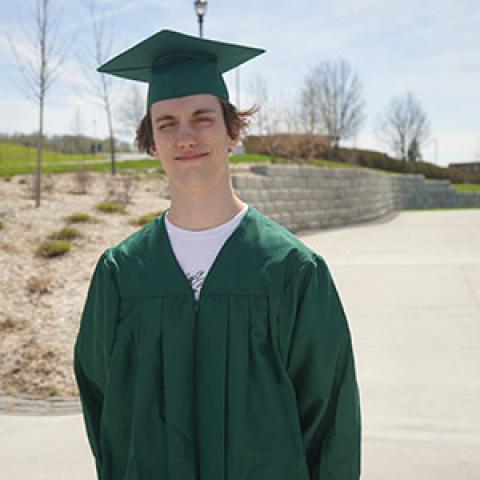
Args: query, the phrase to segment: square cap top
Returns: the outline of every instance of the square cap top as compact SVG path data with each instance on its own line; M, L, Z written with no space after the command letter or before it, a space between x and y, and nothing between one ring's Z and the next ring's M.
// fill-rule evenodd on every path
M228 92L222 77L223 73L265 52L261 49L200 38L169 30L161 30L106 62L97 69L100 73L106 73L123 78L145 82L149 83L148 109L154 101L202 93L209 93L228 99Z

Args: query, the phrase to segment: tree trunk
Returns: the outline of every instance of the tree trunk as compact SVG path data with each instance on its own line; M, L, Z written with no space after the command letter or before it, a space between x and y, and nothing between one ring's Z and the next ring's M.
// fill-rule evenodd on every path
M115 143L113 129L112 116L108 99L107 100L105 95L105 108L107 116L108 127L109 131L110 150L111 160L111 171L112 175L116 175L116 164L115 147Z
M43 141L43 119L44 99L41 95L39 105L39 131L37 139L36 160L36 166L34 187L35 205L36 209L40 206L41 198L41 165L42 161Z

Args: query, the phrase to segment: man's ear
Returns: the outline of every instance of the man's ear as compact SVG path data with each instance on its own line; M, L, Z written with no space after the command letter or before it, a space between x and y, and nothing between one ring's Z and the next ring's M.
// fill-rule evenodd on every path
M156 152L157 154L154 143L153 145L152 145L148 148L148 152L152 157L156 157Z
M239 141L239 137L235 138L237 139L233 139L229 138L228 143L228 150L229 152L233 152L236 146Z

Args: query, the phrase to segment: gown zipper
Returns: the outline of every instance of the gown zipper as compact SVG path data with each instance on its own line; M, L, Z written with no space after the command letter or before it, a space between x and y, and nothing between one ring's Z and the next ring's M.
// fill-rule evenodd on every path
M197 359L198 351L198 319L199 303L199 299L197 300L193 291L192 290L194 302L195 333L195 367L194 365L195 373L194 383L195 387L195 408L195 457L196 461L195 463L196 479L200 479L199 451L198 447L199 443L199 436L198 413L198 394L199 386L198 357Z

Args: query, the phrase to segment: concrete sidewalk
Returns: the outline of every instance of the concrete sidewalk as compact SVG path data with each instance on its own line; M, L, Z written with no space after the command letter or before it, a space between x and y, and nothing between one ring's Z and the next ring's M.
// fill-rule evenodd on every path
M363 412L363 479L370 480L480 480L480 210L403 211L389 223L342 229L302 237L303 241L325 257L331 268L349 318L354 341Z
M304 235L301 240L325 257L330 267L349 318L355 350L363 413L363 480L477 480L480 475L480 210L404 211L389 221ZM4 416L0 417L0 478L12 480L95 480L94 468L80 415L57 417Z

